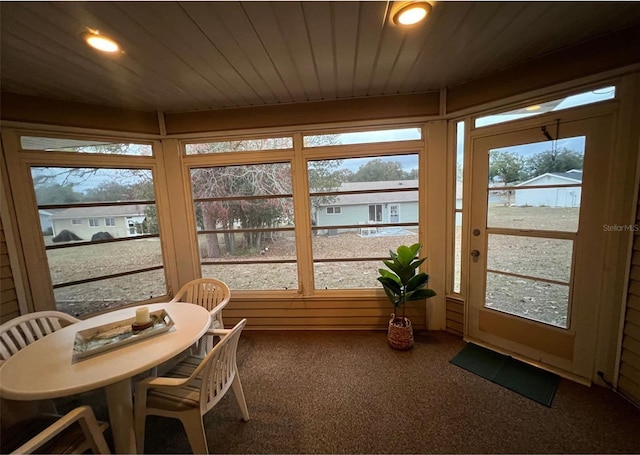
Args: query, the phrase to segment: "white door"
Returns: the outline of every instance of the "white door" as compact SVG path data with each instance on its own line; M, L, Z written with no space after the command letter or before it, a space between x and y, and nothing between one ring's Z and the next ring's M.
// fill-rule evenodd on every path
M396 204L390 204L389 207L389 222L392 223L399 223L400 219L400 215L399 214L400 210L400 206Z
M611 148L612 116L599 116L577 120L555 116L548 125L553 133L559 120L559 136L550 142L540 126L488 136L472 138L472 182L468 303L465 333L467 339L557 370L562 370L580 378L591 378L598 307L599 279L604 274L603 227L606 222L607 163Z

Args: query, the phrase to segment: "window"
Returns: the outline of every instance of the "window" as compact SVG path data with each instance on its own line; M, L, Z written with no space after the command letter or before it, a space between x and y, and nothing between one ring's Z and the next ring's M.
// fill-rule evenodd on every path
M418 242L419 211L418 190L418 153L423 148L421 127L290 136L232 141L213 141L185 144L185 166L189 173L202 276L221 278L233 290L294 292L308 296L329 289L380 289L377 277L380 262L401 244ZM293 181L294 170L306 169L306 175L297 173L298 179L306 178L307 195L296 194L294 189L304 187ZM297 251L299 238L312 238L311 254ZM309 226L310 232L303 232L301 226ZM351 146L365 143L367 148Z
M51 137L29 136L21 136L20 141L22 150L35 150L53 152L71 152L87 154L99 154L145 156L152 156L152 148L150 144L134 143L124 143L116 141L103 141L84 139L78 139Z
M293 205L291 164L287 162L274 163L203 167L191 168L190 173L202 273L202 277L214 277L224 280L232 289L253 290L289 290L298 288Z
M378 223L382 222L382 204L372 204L374 205L369 205L369 222L373 222Z
M453 274L453 286L452 291L456 293L460 293L461 285L462 234L463 200L463 194L464 149L465 135L465 122L461 121L456 123L456 156L455 161L456 177L454 195L454 229Z
M292 137L276 137L274 138L265 138L241 140L217 141L202 143L198 143L186 144L185 149L185 153L189 155L219 153L232 152L269 150L292 149L293 145L293 141Z
M418 189L418 154L386 155L382 146L377 156L344 158L337 154L335 159L309 160L307 167L310 192L309 199L312 223L312 251L315 289L347 289L380 288L377 279L380 260L388 258L389 250L396 250L399 245L418 243L419 210ZM342 209L342 217L330 216L329 208L339 205ZM402 221L396 216L401 210L403 214Z
M496 114L480 117L475 120L475 127L477 128L521 119L546 113L595 103L615 98L616 86L609 86L594 90L550 101L532 105L522 108Z
M304 147L317 147L334 146L352 144L358 144L420 140L422 137L422 130L418 127L393 129L369 131L351 132L347 132L317 135L306 135L304 138Z
M44 236L47 263L51 277L57 309L73 315L87 314L167 294L164 273L163 258L159 236L153 177L151 169L75 167L30 167L38 209L50 213L51 233ZM115 226L115 217L129 216L137 228L133 234L123 225L119 228ZM108 232L99 230L102 220L110 227Z

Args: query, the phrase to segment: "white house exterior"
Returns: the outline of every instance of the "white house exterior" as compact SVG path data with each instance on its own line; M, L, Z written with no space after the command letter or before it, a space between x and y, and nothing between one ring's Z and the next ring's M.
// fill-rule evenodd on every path
M51 217L53 216L53 212L48 210L38 209L40 222L42 233L49 233L53 228Z
M515 190L515 199L514 201L516 206L527 206L568 207L579 207L581 199L582 170L571 170L560 173L546 173L516 185L519 188ZM538 186L546 186L543 188L534 188Z
M348 194L337 196L333 203L321 205L316 213L316 226L345 225L370 225L380 223L411 223L418 222L418 190L397 192ZM393 189L406 187L411 188L417 187L417 180L400 180L398 181L364 182L357 182L343 183L338 191L357 191Z
M145 210L149 205L131 204L133 205L94 207L78 207L56 210L50 210L53 236L58 235L62 230L67 230L84 240L91 240L92 236L99 232L107 232L114 238L128 237L143 234L141 225L145 218Z

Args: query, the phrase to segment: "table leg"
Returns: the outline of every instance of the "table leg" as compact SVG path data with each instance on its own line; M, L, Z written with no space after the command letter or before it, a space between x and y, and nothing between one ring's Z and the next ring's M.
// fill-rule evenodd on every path
M106 387L106 395L110 422L116 453L124 454L125 453L132 454L136 453L136 445L134 427L133 405L131 385L131 379L129 378L110 385Z

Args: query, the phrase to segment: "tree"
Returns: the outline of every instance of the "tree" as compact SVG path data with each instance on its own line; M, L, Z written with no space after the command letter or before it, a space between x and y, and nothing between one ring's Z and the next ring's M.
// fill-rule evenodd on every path
M498 180L506 184L517 182L524 178L524 171L525 163L522 157L521 157L515 153L506 151L491 151L489 162L489 177L490 181L494 181Z
M416 169L411 169L410 171L406 171L404 172L405 176L403 179L404 180L417 180L418 178L418 170Z
M574 169L583 169L583 155L575 151L564 148L555 150L548 150L537 154L528 159L526 163L527 178L531 178L551 172L565 172Z
M243 229L256 229L274 227L280 220L293 218L292 200L288 197L260 198L252 197L271 195L278 196L292 193L291 173L289 163L275 163L252 165L228 166L193 169L191 175L193 195L194 199L221 199L201 202L197 204L196 213L202 213L202 226L204 230L211 231L219 229L232 230L237 221ZM192 153L214 153L233 150L243 150L245 146L255 150L278 148L278 141L287 141L287 138L268 139L222 143L195 144L190 146ZM218 234L208 233L200 251L203 257L221 257L222 251ZM264 239L264 232L245 232L244 237L247 248L254 249L260 248ZM223 234L224 242L229 254L236 254L235 236L231 231ZM239 196L247 196L242 199L235 199Z
M525 163L522 157L515 153L507 151L494 151L490 151L489 168L489 179L494 182L499 181L506 185L511 185L521 180L525 177L524 170ZM514 195L514 191L510 190L497 191L505 206L510 206Z
M35 189L36 198L38 205L56 204L60 204L82 202L84 195L74 190L74 184L70 183L62 184L54 183L51 184L36 186ZM34 178L34 183L37 185Z
M110 202L129 201L138 199L135 196L136 190L135 185L125 185L117 181L112 181L108 182L104 182L94 188L87 189L85 192L85 198L87 201L102 202Z
M338 169L343 160L324 160L322 161L310 161L308 167L309 193L334 191L338 189L342 183L346 181L353 176L352 171L345 169ZM336 196L313 196L310 201L312 212L311 214L312 224L315 224L317 220L317 213L321 206L331 204L336 201Z
M390 181L395 180L406 180L406 174L402 169L400 162L392 161L384 161L380 158L376 158L359 167L357 171L353 176L351 181L358 182Z

